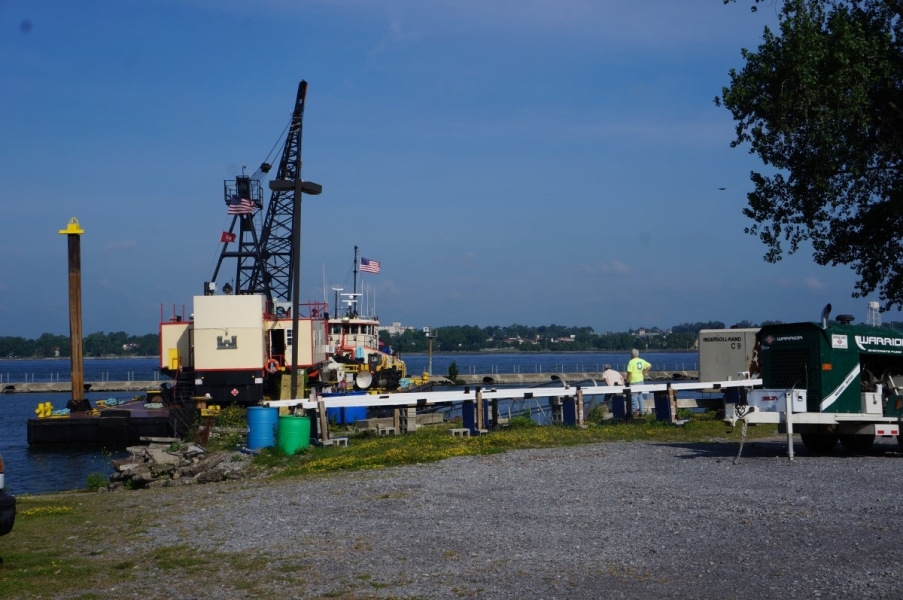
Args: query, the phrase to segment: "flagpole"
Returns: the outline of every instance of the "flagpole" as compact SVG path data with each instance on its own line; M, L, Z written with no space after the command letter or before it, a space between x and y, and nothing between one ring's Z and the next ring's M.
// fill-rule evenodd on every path
M355 244L354 249L354 262L353 275L354 273L353 282L353 290L354 296L351 297L356 299L357 289L358 274L359 260L359 248ZM356 303L355 306L356 309Z

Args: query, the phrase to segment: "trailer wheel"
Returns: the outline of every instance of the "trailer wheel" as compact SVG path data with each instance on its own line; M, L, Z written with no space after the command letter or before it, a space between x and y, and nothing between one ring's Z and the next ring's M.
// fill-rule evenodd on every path
M869 435L840 435L840 444L848 451L853 454L860 454L868 452L874 443L875 439L875 434Z
M838 441L839 436L837 434L823 433L802 433L801 436L802 441L807 450L813 454L828 454L833 451Z

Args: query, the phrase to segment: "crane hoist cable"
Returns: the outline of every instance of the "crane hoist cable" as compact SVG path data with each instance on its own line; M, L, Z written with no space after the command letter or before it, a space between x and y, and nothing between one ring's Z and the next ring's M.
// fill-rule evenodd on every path
M291 124L291 117L272 148L261 164L272 164L271 159L275 152L277 147L281 148L284 144L283 140L286 136ZM256 172L250 177L253 179L260 179L260 175L262 171L259 166Z

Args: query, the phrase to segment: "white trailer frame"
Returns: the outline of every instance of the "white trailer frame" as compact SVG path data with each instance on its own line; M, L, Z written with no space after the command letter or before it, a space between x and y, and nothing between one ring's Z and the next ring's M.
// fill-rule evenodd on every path
M785 401L783 411L766 411L757 406L741 406L734 403L726 403L724 422L732 426L740 425L777 424L786 426L788 454L790 460L794 459L793 441L794 425L834 426L838 428L840 435L869 435L873 434L877 437L891 437L900 435L900 420L896 417L887 417L876 414L856 413L808 412L792 412L793 402ZM790 396L799 390L771 390L775 393Z

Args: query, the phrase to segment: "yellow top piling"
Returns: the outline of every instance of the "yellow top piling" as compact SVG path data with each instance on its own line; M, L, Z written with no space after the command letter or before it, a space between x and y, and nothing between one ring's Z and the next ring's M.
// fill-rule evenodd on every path
M84 233L84 230L81 229L78 220L73 216L69 221L66 229L59 230L59 234L67 235L72 234L80 235Z

